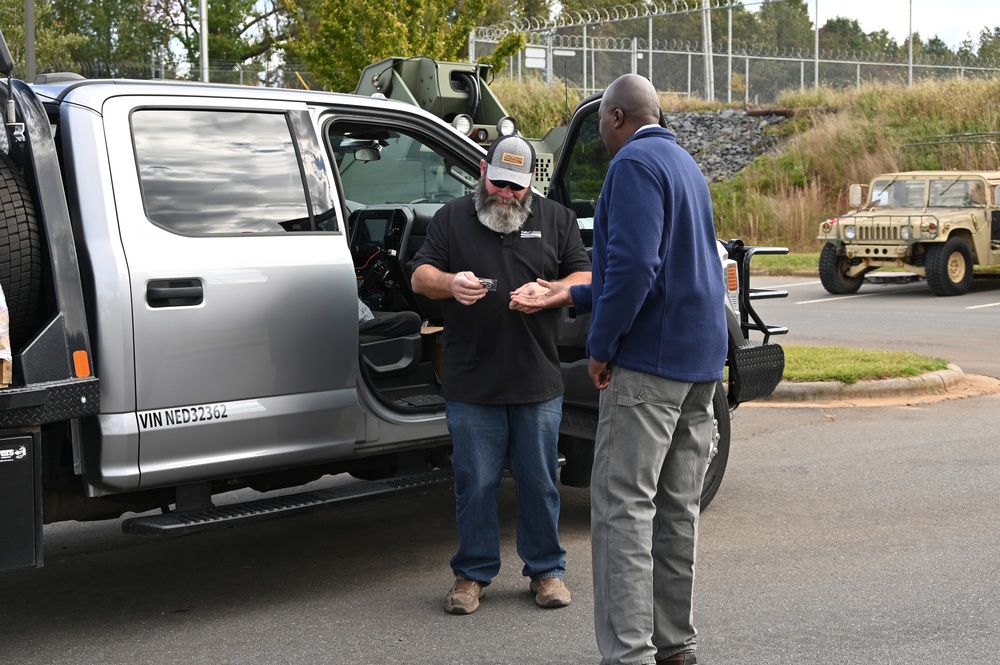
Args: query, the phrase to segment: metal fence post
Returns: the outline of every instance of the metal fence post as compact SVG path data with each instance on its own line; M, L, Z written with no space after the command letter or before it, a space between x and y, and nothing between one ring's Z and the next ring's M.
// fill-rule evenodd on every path
M728 10L727 47L727 103L732 103L732 27L732 5L729 5Z
M653 79L653 26L652 17L649 17L648 22L648 35L647 39L648 55L649 60L648 65L648 78L652 83Z
M687 95L689 99L692 94L692 54L689 53L687 57Z
M553 40L551 32L547 37L546 60L546 82L550 85L553 81L553 74L552 70L553 66L553 56L552 52L553 46Z

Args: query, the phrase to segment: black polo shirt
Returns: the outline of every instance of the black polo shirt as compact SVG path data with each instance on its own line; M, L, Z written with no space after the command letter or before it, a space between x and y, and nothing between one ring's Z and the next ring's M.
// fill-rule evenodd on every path
M536 403L555 398L563 393L557 350L559 309L546 309L530 315L509 309L510 292L535 279L557 280L575 272L590 271L591 265L582 242L574 212L544 197L533 196L532 211L521 230L504 235L487 228L478 219L472 194L448 203L438 211L428 229L426 241L414 257L413 268L426 263L448 273L471 271L478 277L496 279L496 289L471 306L462 305L452 298L442 301L444 329L442 393L446 399L479 404L505 404Z

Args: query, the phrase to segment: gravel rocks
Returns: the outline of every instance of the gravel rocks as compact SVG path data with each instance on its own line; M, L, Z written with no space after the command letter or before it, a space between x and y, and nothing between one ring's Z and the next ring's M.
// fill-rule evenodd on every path
M743 110L728 109L714 112L665 112L667 126L676 133L679 144L693 156L709 182L716 182L729 178L759 156L770 151L778 145L778 138L773 131L767 133L767 128L789 120L785 115L749 115Z

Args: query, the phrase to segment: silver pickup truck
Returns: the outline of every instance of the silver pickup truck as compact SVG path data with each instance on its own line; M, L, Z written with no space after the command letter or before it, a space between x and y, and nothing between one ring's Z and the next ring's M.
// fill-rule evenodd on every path
M0 53L2 128L0 143L0 277L9 310L14 377L0 399L0 570L42 564L42 522L121 518L124 532L147 535L187 533L313 509L352 499L450 481L449 446L435 365L439 355L434 304L420 301L409 289L408 265L441 203L471 191L485 150L442 120L410 104L358 95L157 81L75 79L35 85L12 79L13 64L5 45ZM747 340L753 330L766 338L785 329L764 325L751 306L751 298L782 295L749 289L750 248L732 240L720 246L720 267L728 275L732 365L716 396L717 450L706 486L706 503L718 489L728 456L730 413L740 402L771 393L781 374L780 346ZM567 393L560 448L563 483L588 484L598 395L585 378L586 319L565 311L561 342ZM426 324L418 333L388 338L358 334L358 294L376 311L414 310ZM360 480L273 498L268 491L300 486L330 474L349 474ZM550 194L585 215L592 195L571 198L559 184L568 166L555 164ZM266 493L247 503L216 506L216 495L245 487ZM596 108L573 120L583 124Z

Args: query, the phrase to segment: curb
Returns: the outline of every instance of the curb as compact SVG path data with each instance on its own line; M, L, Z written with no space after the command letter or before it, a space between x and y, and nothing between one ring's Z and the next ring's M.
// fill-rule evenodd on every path
M964 373L957 365L949 364L947 369L928 373L918 376L866 381L850 384L839 382L792 382L782 381L770 396L756 401L765 402L794 402L815 401L819 402L878 397L894 397L919 394L946 394L949 389L962 381Z

